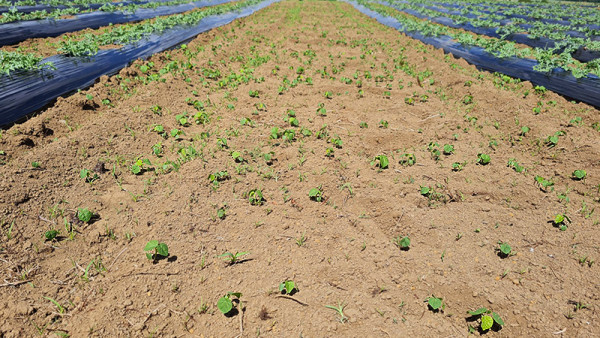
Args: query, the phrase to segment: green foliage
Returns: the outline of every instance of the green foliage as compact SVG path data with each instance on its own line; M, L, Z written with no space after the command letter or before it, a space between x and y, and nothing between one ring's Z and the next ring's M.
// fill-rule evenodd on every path
M310 199L315 201L320 202L323 200L323 194L322 185L317 186L319 187L313 188L311 189L308 194Z
M399 163L404 166L413 166L416 162L416 158L415 154L411 153L405 153L401 155L400 154L400 159Z
M399 248L402 250L408 250L410 247L411 242L409 237L407 236L402 237L398 236L394 238L394 244Z
M50 241L55 239L59 233L59 231L54 229L45 232L44 236L47 241Z
M371 163L371 165L376 165L381 169L387 169L389 165L389 160L387 156L385 155L379 155L375 157Z
M586 178L587 174L585 170L574 170L572 174L572 178L575 180L582 180Z
M480 328L482 331L486 331L490 329L495 325L497 325L500 327L504 326L505 324L501 317L495 312L493 312L484 307L483 307L473 311L466 312L473 318L480 318Z
M222 254L218 256L218 257L222 258L227 261L230 266L239 262L241 257L242 257L249 254L249 252L238 252L234 253L228 252L226 252Z
M159 257L160 256L164 257L168 257L169 253L168 246L164 243L160 242L157 240L150 240L145 246L143 250L146 251L153 251L153 253L146 253L146 257L150 260L152 260L156 261Z
M490 163L490 157L488 154L480 153L478 154L478 158L476 162L477 163L482 165L486 165Z
M25 71L37 71L47 69L55 69L55 68L52 62L41 63L43 58L37 56L32 53L23 54L18 52L11 52L0 50L0 74L12 75L10 73Z
M287 280L279 284L279 291L284 293L287 294L292 294L294 290L298 291L297 290L295 282L291 280Z
M86 208L78 208L77 215L78 219L83 222L85 223L89 223L93 217L93 213L91 211Z
M219 299L217 303L217 308L225 315L231 312L234 307L234 304L232 299L230 298L235 297L240 304L241 304L240 298L242 297L242 293L236 292L228 292L227 294Z
M263 204L265 200L262 191L259 189L253 189L249 191L247 195L250 203L252 205L261 205Z
M92 183L100 178L98 174L96 173L94 173L90 170L86 169L82 169L80 172L80 178L84 179L86 183Z
M432 295L432 296L427 298L426 301L430 310L435 311L433 312L439 311L443 311L445 307L445 305L442 298L438 298Z

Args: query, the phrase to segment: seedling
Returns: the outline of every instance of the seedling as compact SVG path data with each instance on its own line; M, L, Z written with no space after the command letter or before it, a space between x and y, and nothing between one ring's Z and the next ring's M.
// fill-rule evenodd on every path
M548 192L548 188L551 188L551 192L554 188L553 189L554 182L550 180L548 180L538 175L536 175L534 179L535 179L535 181L539 186L542 191L547 192Z
M238 252L234 253L228 252L226 252L218 256L222 258L227 261L230 266L239 262L241 257L249 254L249 252Z
M525 136L530 130L530 128L526 126L522 126L524 127L521 127L519 135L521 136Z
M572 178L575 180L581 180L585 179L587 174L585 170L575 170L572 174Z
M335 310L340 316L340 319L339 319L341 323L345 323L348 319L344 314L343 311L347 304L346 304L342 302L338 302L338 306L325 305L326 309L327 308Z
M385 129L387 129L389 126L389 122L385 120L381 120L379 123L379 127Z
M546 141L546 145L550 148L552 148L556 146L558 142L559 138L559 136L562 136L566 134L562 131L558 131L553 135L551 135L547 137Z
M444 155L450 155L454 153L454 146L449 144L445 144L443 148L443 151Z
M237 151L233 151L231 154L231 155L235 162L239 163L244 162L244 158L242 157L241 153Z
M334 138L330 138L329 141L330 142L337 148L339 149L342 148L343 143L341 139L342 138L336 137L332 137Z
M323 194L322 185L317 186L319 187L313 188L309 191L309 197L310 199L315 201L320 202L323 200Z
M168 247L165 243L160 242L157 240L152 240L148 242L144 248L144 251L153 251L153 253L146 253L146 257L150 260L151 260L155 261L159 259L159 256L164 257L168 257L169 254Z
M394 239L394 244L402 250L406 251L409 250L411 242L409 237L407 236L402 237L398 236L395 238Z
M508 160L507 165L509 167L516 171L517 173L521 173L526 171L526 169L515 160L517 159L512 158Z
M498 242L499 246L496 250L501 258L505 258L511 256L515 254L512 250L511 246L507 243L503 242Z
M404 166L413 166L416 162L416 156L412 153L404 153L406 154L402 154L399 163Z
M233 301L230 297L234 297L237 298L233 300L235 300L239 303L240 307L241 308L242 308L242 304L240 298L242 297L242 293L236 292L228 292L227 294L219 299L217 303L217 308L225 315L226 315L231 312L234 307L234 305Z
M78 208L77 215L78 219L83 222L86 223L90 223L91 220L93 216L93 213L89 210L86 208Z
M442 311L443 312L445 308L445 302L444 304L442 298L438 298L432 295L432 296L426 299L426 301L430 310L434 312Z
M480 322L480 328L482 331L486 331L490 329L495 325L501 328L504 324L504 322L500 316L496 313L491 311L484 307L483 307L473 311L468 311L468 314L473 318L478 318L479 316Z
M279 285L279 291L284 294L288 294L291 295L296 292L298 291L298 290L294 281L290 280L286 280Z
M248 192L248 198L251 205L261 205L264 203L265 199L264 199L262 191L259 189L253 189Z
M389 160L387 156L385 155L379 155L375 157L371 163L371 165L376 165L381 169L387 169L389 165Z
M490 159L491 160L489 155L483 153L479 153L478 155L478 159L477 159L476 163L483 165L486 165L490 163Z
M334 155L335 151L334 148L328 147L325 152L325 156L330 158L335 156Z
M452 165L452 170L455 171L462 171L464 168L464 163L456 162L455 161Z
M55 239L59 233L59 231L54 229L52 230L48 230L50 231L45 232L44 236L47 241L51 241Z
M138 175L148 170L145 166L151 166L151 162L147 159L137 159L135 163L131 165L130 170L133 174Z
M572 222L571 221L569 217L565 214L557 214L552 222L554 226L558 227L561 231L566 231L567 229L568 224Z
M86 183L92 183L100 178L98 174L94 173L91 171L87 169L82 169L80 172L80 178L84 179Z

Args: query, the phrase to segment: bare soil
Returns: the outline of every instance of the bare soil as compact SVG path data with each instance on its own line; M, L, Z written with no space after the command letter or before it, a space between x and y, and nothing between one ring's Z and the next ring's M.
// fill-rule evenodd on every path
M480 322L468 319L467 311L485 307L501 315L505 326L493 328L488 336L587 337L600 335L599 313L598 222L600 141L593 123L600 121L599 109L569 101L550 92L536 93L532 85L487 73L381 25L338 1L285 1L198 37L184 48L158 54L146 61L139 60L115 76L103 78L89 90L64 98L32 119L3 131L0 143L0 336L199 336L203 337L264 336L467 336ZM142 248L152 239L168 244L169 258L149 261ZM236 311L223 316L215 304L228 292L243 293ZM294 280L299 291L284 297L277 288L284 280ZM220 255L226 252L249 252L236 264L228 264ZM433 295L443 299L443 311L429 310L426 300ZM272 127L293 131L294 139L271 138ZM77 208L89 208L96 216L88 223L78 220ZM259 188L265 197L261 205L251 205L248 193ZM513 251L507 258L498 255L499 242L509 243ZM151 160L137 176L131 169L138 159ZM215 185L208 176L226 170L229 176ZM380 154L390 158L386 170L372 162ZM394 241L408 235L410 248L402 251ZM520 174L506 164L512 158L527 169ZM567 214L564 231L553 222L557 214ZM555 184L544 189L534 180L536 174ZM571 179L574 169L588 172L584 181ZM414 166L400 163L406 153L415 154ZM552 148L546 141L559 130L564 132ZM491 156L489 165L476 164L480 153ZM312 188L323 190L320 202L309 197ZM93 183L79 177L82 169L89 169ZM59 229L58 238L45 240L45 232ZM290 126L289 110L294 110L299 126ZM344 318L327 306L343 305ZM446 143L455 147L451 155L441 152ZM204 124L197 124L194 115L204 113ZM159 124L166 132L166 138L154 130ZM238 152L244 161L235 162L233 152ZM171 135L172 129L182 131L177 139ZM462 164L462 170L453 171L453 163ZM422 196L422 186L434 190ZM325 116L317 112L323 103ZM524 125L531 129L521 136Z

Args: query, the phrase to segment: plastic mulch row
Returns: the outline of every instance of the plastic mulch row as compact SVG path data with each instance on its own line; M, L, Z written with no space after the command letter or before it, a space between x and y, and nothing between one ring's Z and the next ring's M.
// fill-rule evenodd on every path
M140 58L146 58L156 53L175 47L192 39L201 33L229 23L238 18L247 16L280 0L268 0L254 6L247 7L238 11L207 17L201 20L198 25L191 27L180 27L166 31L160 35L152 35L145 39L118 49L102 50L92 58L70 57L58 55L47 58L41 62L53 62L57 70L24 73L8 76L4 75L0 76L0 127L13 123L42 108L58 97L91 86L101 75L113 75L133 61Z

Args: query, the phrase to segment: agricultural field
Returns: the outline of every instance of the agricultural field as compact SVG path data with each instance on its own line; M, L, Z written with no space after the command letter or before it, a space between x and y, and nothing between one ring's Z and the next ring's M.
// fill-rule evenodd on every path
M576 99L559 88L592 94L598 79L598 59L579 60L582 51L597 51L593 23L598 7L550 2L536 6L565 11L583 31L558 30L566 35L586 34L542 49L510 40L508 16L543 15L509 3L430 1L246 1L210 3L184 12L45 37L29 38L0 48L0 104L3 108L0 150L0 337L168 336L233 337L267 336L340 337L407 336L590 337L600 335L599 245L600 161L600 111L588 94ZM487 60L528 62L524 78L479 69L458 56L468 53L485 53ZM446 17L456 22L461 17L503 21L496 37L428 19L434 9L449 9ZM95 11L90 3L65 1L52 3L19 2L17 6L63 6ZM528 82L528 73L547 82Z

